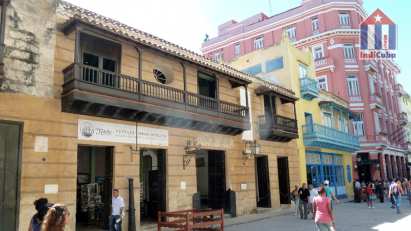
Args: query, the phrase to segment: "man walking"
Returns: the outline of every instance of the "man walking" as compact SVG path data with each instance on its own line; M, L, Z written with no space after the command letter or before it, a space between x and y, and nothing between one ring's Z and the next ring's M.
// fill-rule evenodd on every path
M303 183L301 188L298 190L298 194L300 199L299 204L299 208L300 218L303 219L307 219L308 211L308 199L310 195L310 193L306 185L306 183Z
M124 209L125 205L124 204L124 200L119 194L119 190L117 189L113 189L111 217L110 218L110 231L121 231L122 220L124 216Z

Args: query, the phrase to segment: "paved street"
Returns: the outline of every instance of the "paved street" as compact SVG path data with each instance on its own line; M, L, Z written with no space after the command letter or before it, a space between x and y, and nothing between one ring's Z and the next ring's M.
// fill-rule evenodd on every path
M402 214L398 215L396 214L394 209L390 209L388 203L383 204L377 203L375 209L368 209L366 203L357 204L349 202L338 205L336 209L336 226L338 231L363 231L367 230L388 231L394 231L410 230L411 222L411 207L408 203L408 201L402 200ZM308 231L315 230L315 226L313 220L301 220L293 215L284 215L261 220L254 222L238 225L233 225L226 228L227 231L251 231L249 230L268 231L278 230L281 231Z

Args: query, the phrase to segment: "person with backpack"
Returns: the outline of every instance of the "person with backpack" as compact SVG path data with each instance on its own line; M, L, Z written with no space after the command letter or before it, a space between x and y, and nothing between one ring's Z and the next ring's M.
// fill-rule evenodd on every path
M47 198L40 198L35 201L34 202L34 206L37 212L34 214L30 221L29 227L28 231L41 231L41 228L44 218L48 211L48 206L49 206Z
M391 197L395 204L395 209L396 207L397 214L400 214L400 202L401 194L405 193L404 192L402 188L401 182L398 179L397 181L393 181L390 186L389 191L389 197Z

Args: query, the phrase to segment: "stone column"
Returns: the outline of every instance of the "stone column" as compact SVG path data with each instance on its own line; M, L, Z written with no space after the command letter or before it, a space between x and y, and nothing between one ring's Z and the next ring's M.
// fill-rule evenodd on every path
M386 165L384 156L381 152L381 154L378 154L379 161L380 167L379 169L380 173L380 179L382 180L386 180L387 178Z
M395 156L392 156L390 155L392 169L393 175L393 179L396 178L398 178L398 172Z
M392 179L393 177L392 171L391 160L389 155L385 155L385 161L387 173L387 180Z
M403 178L403 174L401 161L400 157L397 156L396 159L397 166L398 172L398 177L402 179Z

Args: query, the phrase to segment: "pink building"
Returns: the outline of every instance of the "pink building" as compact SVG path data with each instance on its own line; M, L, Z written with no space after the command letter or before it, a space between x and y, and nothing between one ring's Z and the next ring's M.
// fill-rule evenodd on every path
M282 33L286 33L298 48L311 50L316 67L316 77L319 87L329 91L349 101L354 120L352 126L356 135L360 136L361 144L361 150L353 154L354 170L354 179L365 181L403 177L407 176L403 131L401 127L396 76L399 72L399 68L394 63L387 61L360 61L358 56L359 42L359 25L367 16L363 9L361 0L304 0L299 6L273 16L268 16L262 13L258 14L239 22L232 20L218 26L218 36L203 43L202 52L207 56L218 61L231 61L237 57L257 49L263 49L281 41Z

